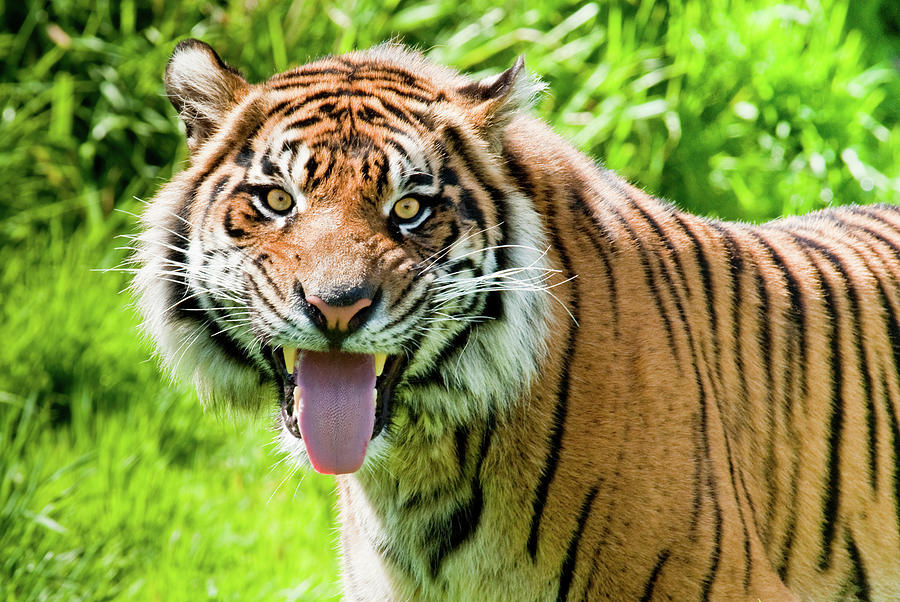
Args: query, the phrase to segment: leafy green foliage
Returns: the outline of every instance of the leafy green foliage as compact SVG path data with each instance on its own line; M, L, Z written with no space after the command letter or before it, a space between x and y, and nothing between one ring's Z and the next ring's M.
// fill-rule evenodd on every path
M160 81L163 68L176 41L189 36L205 39L253 81L320 55L367 47L393 38L417 46L434 59L479 76L503 70L520 53L549 86L534 110L580 147L637 183L696 212L755 221L844 202L894 201L900 189L900 80L896 64L900 41L900 9L895 1L808 0L777 3L760 0L557 2L425 0L312 0L300 3L277 0L28 1L0 2L0 246L0 599L323 599L338 595L330 480L313 474L298 478L268 452L268 417L205 417L192 393L165 383L140 338L121 273L93 271L118 265L126 256L112 236L134 228L132 214L187 159L181 133Z

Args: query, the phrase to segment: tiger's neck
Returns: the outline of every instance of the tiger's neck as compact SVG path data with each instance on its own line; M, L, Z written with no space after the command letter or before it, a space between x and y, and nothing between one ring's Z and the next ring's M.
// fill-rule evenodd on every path
M591 280L603 271L592 266L582 275L583 266L570 242L571 233L593 217L576 211L587 180L597 175L596 168L573 149L531 120L509 127L522 130L504 150L503 159L511 183L505 203L516 211L506 217L511 248L536 248L545 268L554 270L548 291L504 292L500 319L474 325L444 362L444 371L429 383L406 390L396 408L390 431L390 448L362 473L342 479L340 486L344 549L367 547L376 550L371 559L412 587L455 582L447 576L464 566L471 555L494 557L494 570L505 565L512 571L517 555L539 558L541 533L548 530L544 505L558 468L570 398L569 381L575 377L575 355L580 324L587 317L604 316L600 323L607 333L591 333L592 369L602 375L609 372L607 363L620 359L612 352L611 296L615 293L605 284L596 287ZM498 530L518 541L493 542L485 533ZM534 261L534 253L508 256L513 265ZM470 409L463 417L431 410L435 408ZM607 255L606 242L598 236L592 242ZM531 142L534 127L540 131L540 149ZM605 443L614 448L614 433L610 432Z

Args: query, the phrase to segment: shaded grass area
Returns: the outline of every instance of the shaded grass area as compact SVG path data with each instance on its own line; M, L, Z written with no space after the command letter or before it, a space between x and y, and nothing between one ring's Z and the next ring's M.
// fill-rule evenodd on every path
M119 598L172 600L221 599L329 599L338 593L331 480L318 475L292 476L272 451L269 418L206 416L194 397L164 384L146 347L138 345L134 319L117 293L126 281L119 275L91 270L121 258L104 247L108 239L78 233L63 242L32 241L20 251L18 269L5 270L0 286L3 298L1 366L0 384L0 599L97 600Z
M118 265L125 257L113 235L134 230L132 213L186 160L182 134L162 89L161 73L175 41L188 36L203 38L255 82L313 57L398 39L417 46L434 59L479 76L495 73L525 53L527 66L549 85L534 110L584 150L637 183L695 212L756 221L845 202L896 201L900 187L900 8L896 2L835 0L773 3L759 0L560 2L424 0L283 1L65 0L0 4L0 235L0 600L63 600L329 599L338 596L332 481L319 475L294 476L270 450L269 417L205 415L191 392L167 384L140 339L121 273L90 271Z

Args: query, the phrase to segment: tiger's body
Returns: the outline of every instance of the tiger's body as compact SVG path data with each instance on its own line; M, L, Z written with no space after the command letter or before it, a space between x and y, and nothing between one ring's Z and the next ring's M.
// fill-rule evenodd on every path
M319 427L303 426L304 401L291 406L290 394L307 395L298 358L291 383L278 374L279 348L295 345L302 355L332 350L397 356L378 380L375 430L361 467L337 476L345 595L352 600L813 599L900 597L900 428L900 210L894 207L850 207L754 226L698 218L651 197L583 156L518 106L530 91L517 66L477 85L396 47L326 59L251 86L199 41L179 44L167 73L167 87L188 128L192 165L164 188L148 208L137 286L147 327L169 365L192 376L203 397L251 407L281 397L280 437L287 452L303 462L306 452L295 423L313 445ZM339 334L327 312L361 302L345 293L372 283L366 305ZM257 188L286 190L294 204L283 214L265 208ZM420 213L401 220L395 214L397 197L421 199ZM329 326L310 305L324 297Z

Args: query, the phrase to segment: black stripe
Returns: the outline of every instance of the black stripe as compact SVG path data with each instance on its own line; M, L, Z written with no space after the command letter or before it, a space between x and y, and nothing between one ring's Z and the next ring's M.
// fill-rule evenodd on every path
M383 329L382 333L384 335L388 334L391 329L402 323L409 318L410 315L419 310L428 301L429 296L424 288L421 295L412 301L404 312L390 321ZM418 283L414 280L410 282L410 286ZM400 302L398 298L397 305Z
M648 602L652 599L657 582L663 568L670 556L670 551L665 548L660 554L643 589L643 593L641 597L641 602Z
M609 184L626 199L642 216L644 220L653 230L665 248L669 250L669 254L675 265L675 269L680 278L682 283L686 282L680 260L671 242L665 235L661 227L643 207L639 205L619 179L609 169L601 172ZM686 333L689 329L687 316L675 283L663 259L662 254L655 253L660 275L662 276L669 291L681 322L685 328ZM643 249L643 244L625 218L614 209L631 237L635 240L643 257L646 259ZM698 360L694 346L688 334L692 365L697 370ZM678 357L674 343L674 338L670 336L671 347L677 363ZM656 304L662 313L661 301ZM667 322L668 322L668 315L663 313Z
M868 227L854 225L854 229L861 231L881 242L883 244L890 249L893 255L892 260L895 261L900 260L900 248L889 239L881 233ZM886 267L890 267L889 262L884 262ZM884 221L879 223L884 225Z
M229 155L233 152L233 148L239 143L234 140L240 141L243 146L252 145L252 141L265 122L264 120L253 122L240 122L238 127L232 133L228 143L221 145L218 150L218 154L209 162L207 167L194 177L193 182L193 189L190 195L192 200L196 198L196 193L203 185L208 177L218 169ZM244 115L255 115L254 108L257 106L252 104L244 109Z
M895 516L897 521L897 527L900 531L900 427L898 423L896 412L896 404L891 403L888 393L887 376L883 374L882 381L885 391L885 403L891 435L892 463L892 481L894 493ZM896 363L893 370L895 375L900 368Z
M662 321L669 348L678 368L682 366L674 336L674 329L670 318L663 304L660 288L651 269L648 257L642 241L628 223L626 218L618 213L615 208L611 208L613 216L626 232L637 249L646 286L656 306L657 312Z
M484 318L492 320L500 320L504 318L504 306L500 290L492 290L487 295L484 308L481 313ZM503 268L498 266L498 270Z
M767 280L759 270L756 270L756 289L759 307L756 313L757 321L757 332L756 341L759 346L760 358L765 371L765 381L768 394L765 400L766 418L768 422L766 450L763 462L764 480L769 486L769 502L766 507L766 524L771 525L775 506L775 501L779 496L779 479L775 477L776 465L776 450L779 442L777 436L776 401L773 396L777 389L773 374L773 368L770 307L769 294L765 284Z
M762 540L762 535L759 523L757 517L756 507L746 485L743 471L738 471L738 478L745 498L750 511L750 517L754 530L758 537ZM748 585L745 581L745 590Z
M461 473L465 470L466 461L469 437L470 435L469 428L465 426L458 426L454 431L455 447L458 467Z
M266 120L270 119L277 114L283 111L293 103L295 99L289 99L278 103L266 112Z
M259 368L247 352L244 347L232 334L230 327L232 325L227 322L218 308L210 307L205 310L210 317L210 322L206 325L210 333L210 340L231 359L242 365ZM208 328L211 324L215 324L215 332ZM260 379L264 376L259 373Z
M270 258L269 253L261 253L253 259L253 264L263 276L282 302L288 300L288 293L282 291L279 284L271 277L265 264ZM305 294L303 294L302 286L296 278L294 282L293 292L297 295L297 299L302 300L305 304Z
M865 342L865 334L862 330L859 307L858 294L848 277L848 284L850 288L852 308L851 315L854 320L856 334L855 341L860 369L864 374L864 391L866 407L866 420L868 436L868 443L870 478L872 489L877 492L878 486L878 458L877 454L878 438L877 419L872 392L873 384L871 375L863 346ZM888 301L886 292L881 278L877 276L865 256L852 245L847 246L873 277L878 287L880 305L886 316L894 317ZM844 222L834 215L828 214L829 218L838 224L857 241L864 243L859 237L853 225ZM848 274L844 268L843 273Z
M415 386L425 386L441 381L439 374L444 371L446 362L455 354L465 349L469 337L478 326L478 322L473 321L466 323L438 353L436 357L432 360L431 365L425 373L408 379L408 384ZM486 297L486 293L477 293L469 298L469 303L458 313L462 315L468 315L477 310Z
M500 214L506 216L511 214L504 194L493 185L485 172L485 168L481 160L473 155L465 141L465 136L454 127L446 127L443 132L445 138L460 157L463 163L472 173L476 180L484 189L490 199L497 207ZM509 224L504 220L500 220L497 225L500 232L498 244L503 244L509 238ZM507 157L515 161L510 152ZM514 164L521 170L521 163Z
M618 292L609 249L610 245L598 238L598 233L606 233L605 227L601 224L598 217L591 209L583 195L582 191L578 190L575 194L575 199L570 203L570 207L576 215L580 215L589 221L591 228L576 228L578 232L586 236L591 243L604 268L604 272L610 303L611 316L613 323L614 334L618 339L619 331L619 315Z
M843 261L826 247L816 241L808 238L795 235L809 246L817 251L829 261L844 282L850 307L849 316L852 321L851 332L855 333L854 342L859 369L863 376L863 398L865 402L866 420L868 437L867 441L870 483L873 489L877 491L877 429L874 402L872 395L872 379L863 345L864 334L861 327L860 316L860 295ZM834 216L829 216L843 226L844 224ZM866 262L857 254L861 261Z
M852 214L866 216L884 226L894 233L900 235L900 227L888 218L888 213L892 213L896 216L898 212L898 206L894 205L880 205L876 206L855 206L843 209Z
M434 185L434 176L428 173L416 172L406 176L406 183L410 186L430 186Z
M277 90L304 85L309 85L309 82L298 82L295 78L313 78L320 77L324 75L337 75L346 76L350 74L350 70L327 67L320 67L305 69L301 67L298 69L278 74L269 79L267 83L268 88Z
M394 300L387 309L389 314L393 313L400 304L406 301L408 301L407 296L410 292L412 288L419 284L418 279L414 276L407 276L407 281ZM401 318L390 321L386 328L388 328L395 325L403 319Z
M566 346L561 361L561 372L557 383L556 400L552 416L547 450L541 475L534 493L532 513L527 548L532 560L536 559L540 526L550 484L554 478L560 457L568 408L571 368L577 345L578 331L576 326L580 313L580 294L577 281L573 281L571 287L570 311L574 321L567 323L568 329ZM547 226L552 244L559 254L564 277L569 278L575 275L570 257L560 236L555 213L551 211L546 214Z
M315 175L312 179L308 181L307 186L308 189L313 189L319 186L321 183L329 178L335 166L336 160L332 154L325 157L326 161L321 174ZM310 173L308 169L306 173Z
M409 125L415 128L421 127L421 122L415 119L411 113L401 106L395 105L383 98L378 98L379 103L382 108L390 114L389 116L375 107L367 106L365 108L370 114L374 113L385 122L375 124L381 127L387 127L398 133L405 133L400 129L390 124L397 122ZM374 124L374 120L370 119L365 119L371 122Z
M690 240L702 279L706 306L710 313L710 322L712 338L712 356L719 385L724 388L721 366L721 357L718 330L718 316L715 306L715 293L712 281L710 265L704 246L691 229L689 225L683 221L678 212L673 212L672 217ZM724 439L726 456L731 486L733 491L738 512L738 518L742 528L745 558L744 587L748 590L752 566L749 532L740 499L731 448L730 437L727 429L723 429L722 434ZM720 416L724 416L722 393L717 391L717 381L707 369L706 372L713 389L713 397ZM762 283L760 283L763 312L768 313L768 300ZM767 324L762 338L767 342L769 341ZM721 524L721 514L717 509L717 520ZM714 563L718 565L718 552L716 552ZM770 357L767 347L765 357ZM705 351L701 343L701 354Z
M716 484L711 457L709 438L707 434L706 400L701 399L701 431L704 436L704 450L707 466L707 485L713 502L714 520L713 548L710 554L710 565L702 580L701 600L705 601L709 600L711 590L719 569L721 558L721 550L722 544L721 540L723 524L722 512L718 500L716 489ZM734 482L732 473L732 484Z
M624 186L618 183L618 190L623 193L630 203L641 215L644 221L649 225L665 248L669 251L669 256L674 263L675 273L681 282L687 282L680 256L672 242L666 234L658 221L641 205L637 201L628 191ZM685 320L685 313L680 310L681 318ZM668 216L673 218L673 213L669 211Z
M828 421L827 462L827 476L823 494L823 518L821 529L822 548L817 565L822 570L830 569L840 500L840 444L843 427L843 418L842 387L843 383L842 360L840 345L841 336L840 317L835 301L835 291L814 261L809 264L819 273L818 278L823 296L824 311L831 324L830 349L831 382L832 388L830 404L831 415ZM789 232L795 239L804 240L799 235Z
M384 92L390 92L405 100L412 100L424 104L430 104L436 100L435 95L427 92L423 94L415 93L408 90L403 90L391 85L379 85L377 89L377 93ZM367 93L366 96L371 96L376 95L371 93Z
M178 271L180 267L186 272L187 260L187 247L190 235L189 224L190 202L185 200L176 213L177 217L170 228L172 232L165 251L166 267ZM170 292L167 304L180 320L197 321L197 315L192 311L199 309L195 298L190 295L187 287L186 276L179 276L172 274Z
M228 323L224 321L218 308L211 306L200 306L197 296L192 296L190 300L183 298L187 303L179 303L180 317L196 323L200 323L209 336L209 340L227 357L239 364L259 368L245 349L228 331ZM206 269L207 257L203 258L203 268ZM185 284L184 293L187 294L189 290ZM259 372L260 381L263 377L263 373Z
M239 166L246 169L251 165L255 154L249 143L246 143L235 156L234 163Z
M212 208L224 190L230 178L227 174L219 178L214 185L212 190L208 196L206 205L204 207L201 222L201 228L205 228L209 219ZM237 188L232 191L233 194L239 190Z
M700 358L702 351L699 343L695 344L695 340L684 310L678 289L661 256L656 256L660 271L673 294L673 300L679 313L691 354L691 365L698 390L699 422L699 434L702 441L702 462L707 466L706 479L706 486L713 504L714 524L713 546L710 556L710 566L702 581L703 587L700 599L707 600L716 577L720 563L722 524L722 514L718 499L711 455L711 446L708 433L708 415L707 404L709 398L700 371ZM665 235L661 227L644 208L635 201L624 187L619 186L622 191L643 216L645 220L657 234L666 247L670 250L676 272L683 284L686 280L678 255L669 239ZM697 513L692 518L692 527L696 525ZM698 473L701 460L697 457ZM729 454L728 461L731 467L731 459ZM695 503L699 501L695 494ZM699 494L699 488L694 490Z
M305 183L309 183L313 178L318 169L319 164L315 157L311 153L304 166L306 174L305 179Z
M534 199L535 195L534 184L529 176L528 172L510 149L504 147L503 152L503 162L507 169L509 181L528 199Z
M784 388L785 423L788 430L787 434L793 455L791 463L791 474L787 501L789 507L779 561L776 569L778 574L783 581L787 581L790 556L794 541L799 511L799 487L801 456L800 442L804 439L797 428L793 419L797 407L792 402L792 397L800 386L791 377L791 369L792 361L787 361L785 369ZM789 343L789 350L796 349L796 342ZM766 525L766 531L771 530L771 525ZM793 355L793 351L789 351L789 355Z
M470 495L466 502L460 504L446 520L432 523L428 530L432 532L432 536L427 536L425 541L432 541L436 543L436 547L432 550L429 566L432 578L436 578L439 574L443 562L475 533L480 523L484 505L484 494L481 477L482 466L490 445L495 426L495 421L492 415L485 424L475 466L472 474L470 486Z
M868 602L871 598L871 592L868 580L862 560L857 546L852 535L848 531L846 535L847 548L852 567L851 582L854 591L848 592L861 602Z
M384 151L380 149L377 149L378 152L373 154L372 165L377 173L375 180L375 198L384 198L385 190L390 186L389 177L389 162Z
M808 362L808 351L806 343L806 309L798 280L783 258L758 231L750 231L750 233L763 248L769 258L781 272L788 290L790 301L790 314L791 322L797 326L794 332L798 338L801 355L801 397L806 398L808 388L807 373L806 369Z
M308 128L323 121L323 116L316 114L314 115L293 121L287 124L284 130L300 130Z
M881 379L885 400L885 409L888 419L891 436L890 441L892 452L892 470L891 477L894 494L895 514L900 530L900 431L897 420L895 404L891 402L886 374L882 368ZM900 320L894 303L883 287L882 279L877 279L880 289L881 303L888 319L887 334L892 353L893 364L892 381L897 384L896 376L900 371ZM854 226L854 230L861 231L885 244L888 248L894 249L892 245L879 234L867 228ZM872 245L872 250L876 252L886 268L889 262L876 247ZM892 259L900 257L900 253L896 253ZM868 217L874 217L866 213L862 213ZM851 211L856 215L857 211Z
M375 84L385 83L405 85L423 94L433 94L431 89L423 85L415 76L391 67L387 69L379 69L372 65L363 64L354 66L347 70L332 68L315 68L305 71L301 69L276 75L270 78L268 87L275 90L321 83L330 83L329 79L314 81L297 81L301 79L320 78L324 75L337 75L348 81L352 78L352 82L365 81Z
M690 366L693 370L694 378L698 391L699 421L695 449L697 455L695 466L693 509L690 528L693 533L698 523L702 499L702 479L701 472L704 465L708 467L706 486L710 491L713 506L715 530L713 538L713 547L710 558L710 568L703 580L703 599L707 599L718 570L721 545L722 518L716 490L715 479L712 471L711 448L707 428L707 407L708 395L701 376L698 351L702 351L695 342L682 302L679 290L663 259L662 254L657 254L656 258L659 270L671 292L688 343L688 347L691 357ZM685 279L678 257L671 242L663 233L662 229L638 203L632 198L627 189L611 176L607 175L608 181L627 197L633 206L644 216L645 220L658 235L662 237L661 241L670 251L675 263L675 267L683 285Z
M791 507L789 513L787 524L784 530L784 538L781 545L779 560L776 570L779 576L782 580L786 580L790 566L790 559L796 533L796 527L798 515L797 504L798 495L797 486L798 471L795 470L792 477ZM769 525L765 526L768 530Z
M300 106L308 104L317 100L328 98L377 98L381 99L380 93L386 92L391 93L405 100L412 100L420 103L427 104L433 102L435 99L434 95L426 95L400 90L394 86L388 85L377 86L375 91L367 90L360 90L343 87L330 86L328 88L301 98L296 101ZM296 86L289 84L280 84L272 87L275 89L279 89Z
M568 594L574 575L578 546L591 511L593 502L598 492L598 488L595 484L587 494L582 504L576 524L576 528L571 537L567 549L562 565L557 596L557 602L564 602L568 599Z
M798 397L806 402L808 388L808 351L806 343L806 308L798 281L780 253L762 235L764 228L746 230L762 248L767 257L781 273L788 291L790 301L789 320L800 357L798 362L799 374L797 378L800 390ZM789 562L794 540L799 501L798 488L799 465L796 460L799 456L800 437L792 442L795 457L790 492L791 504L777 571L782 580L786 578ZM771 493L767 496L764 517L764 542L769 543L772 527L771 518L774 512L776 501ZM786 417L792 413L792 396L786 393L784 412ZM788 419L787 424L792 424Z
M731 231L718 222L712 222L711 226L719 233L727 249L730 281L731 279L731 295L729 307L729 314L732 319L732 337L733 345L731 351L734 358L736 370L739 379L740 391L740 398L745 412L749 406L749 396L748 385L744 370L743 354L742 350L746 347L742 344L740 312L740 302L742 298L742 290L741 277L744 272L745 265L741 250L738 246ZM720 363L724 359L719 355ZM752 261L749 265L755 267Z
M760 358L765 370L766 389L769 393L765 403L769 425L767 429L768 435L765 458L763 462L765 482L769 484L769 490L765 507L765 536L764 541L768 544L771 539L774 514L780 497L780 479L776 477L776 451L778 446L777 433L776 400L773 395L778 389L773 372L771 323L778 323L778 319L772 319L768 290L766 286L767 280L759 270L756 270L756 277L759 308L757 312L757 333L756 340L759 346ZM791 401L790 395L785 389L782 401L782 411L786 425L790 425ZM761 238L757 237L767 251L770 259L777 263L774 257L774 252ZM789 386L790 361L788 357L785 368L785 387ZM797 325L792 321L788 323L796 333ZM792 300L791 311L793 316L794 306ZM795 448L798 444L795 440L793 444ZM776 298L780 292L776 290Z
M464 222L475 222L478 231L482 230L486 227L484 215L479 205L472 192L463 184L458 185L459 195L459 204L457 208ZM446 168L442 168L441 173L442 177Z
M186 281L182 278L178 278L178 283L173 282L170 297L170 310L176 315L179 320L188 321L196 324L205 329L210 336L210 340L230 359L242 365L255 365L252 359L241 346L236 343L230 336L218 336L213 336L213 328L216 324L214 317L208 308L201 307L196 296L191 294ZM176 255L181 255L186 258L185 252L177 252ZM214 329L221 330L221 326Z
M715 302L715 293L713 286L709 260L705 252L704 243L700 242L688 224L683 221L678 212L674 212L670 215L683 232L690 240L692 244L693 255L697 262L703 284L703 289L705 296L705 303L709 312L712 338L713 358L720 358L720 346L718 330L718 314ZM718 379L722 382L721 363L716 362Z
M229 206L224 217L223 224L225 231L231 238L243 238L249 234L244 230L235 226L233 219L234 206Z
M290 322L289 318L281 313L281 312L263 293L251 275L247 274L246 281L249 283L257 297L278 319L286 323Z

